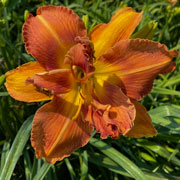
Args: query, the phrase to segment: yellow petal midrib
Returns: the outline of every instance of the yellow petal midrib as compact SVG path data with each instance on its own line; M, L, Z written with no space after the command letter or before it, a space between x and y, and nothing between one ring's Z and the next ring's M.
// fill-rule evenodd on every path
M60 39L56 31L54 30L53 29L49 23L40 15L37 15L37 17L41 22L49 31L51 34L56 40L61 48L61 49L65 51L64 45L62 41Z
M62 130L61 128L59 135L58 133L57 137L53 143L53 144L49 150L47 152L46 150L46 155L49 156L55 148L59 141L61 141L61 138L62 140L65 134L65 132L70 124L70 122L77 119L81 109L82 101L80 98L81 101L79 102L79 106L77 110L72 117L72 118L67 117L65 121L65 125L64 123ZM72 93L71 99L71 103L74 102L75 106L77 102L76 102L78 98L79 92L78 93L77 89L73 89L70 93ZM73 114L71 113L68 115L71 116L70 114Z
M160 63L153 65L148 66L136 69L129 71L125 71L122 73L121 74L121 70L118 68L115 69L110 71L106 70L108 71L98 72L96 72L93 74L98 76L104 74L108 75L106 74L118 73L118 76L123 76L133 74L138 73L149 70L165 65L169 63L171 61L165 61L164 63ZM111 66L107 65L103 64L106 66L110 66L108 67L113 66L113 64L111 65L109 65ZM116 66L117 66L119 65L114 65Z

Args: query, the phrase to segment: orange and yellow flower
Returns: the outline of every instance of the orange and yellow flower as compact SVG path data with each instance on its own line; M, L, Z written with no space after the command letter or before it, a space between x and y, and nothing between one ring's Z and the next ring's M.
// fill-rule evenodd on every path
M31 142L36 152L36 158L44 157L48 163L53 163L68 156L76 149L88 143L94 127L103 139L109 137L118 138L122 135L132 137L154 136L157 132L152 125L152 122L145 108L137 101L150 92L154 80L159 73L167 73L174 70L176 64L171 60L178 55L177 50L168 51L167 47L159 43L148 40L138 39L129 39L142 17L142 13L137 13L131 8L124 8L116 12L108 24L99 24L92 30L88 36L83 21L71 10L65 7L59 6L44 6L37 9L37 16L29 15L23 27L23 36L26 49L37 61L27 63L13 70L6 73L6 86L9 93L12 97L20 101L31 102L35 102L49 100L53 100L43 106L35 113L31 135Z

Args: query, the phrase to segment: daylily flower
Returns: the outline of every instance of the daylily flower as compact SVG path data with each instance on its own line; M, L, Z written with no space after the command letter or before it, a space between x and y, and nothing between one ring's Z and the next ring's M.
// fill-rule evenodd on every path
M76 149L88 143L94 127L103 139L109 136L116 139L121 135L132 137L154 136L157 132L152 125L152 122L146 110L138 101L142 99L152 89L153 81L159 73L167 73L174 70L176 64L171 60L178 55L177 50L168 51L167 47L159 43L148 40L136 39L129 39L142 17L142 13L137 13L131 8L124 8L117 11L108 24L99 24L92 30L88 36L83 21L71 10L65 7L59 6L44 6L37 9L37 16L29 15L23 27L23 36L26 49L37 61L27 63L13 70L6 73L6 86L9 93L12 97L20 101L31 102L35 102L49 100L53 100L43 106L35 113L31 135L31 142L36 152L36 158L44 157L48 163L53 163L68 156Z

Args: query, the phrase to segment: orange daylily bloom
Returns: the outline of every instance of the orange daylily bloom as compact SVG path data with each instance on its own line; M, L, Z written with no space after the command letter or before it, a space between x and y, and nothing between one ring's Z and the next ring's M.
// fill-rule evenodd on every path
M28 102L35 102L47 100L53 100L43 106L35 113L31 135L31 142L36 152L36 158L44 157L48 163L53 163L68 156L76 149L87 144L94 128L101 134L101 138L106 138L109 136L116 139L121 135L132 137L155 136L157 133L152 124L152 122L145 108L137 102L150 92L154 80L159 73L167 73L174 70L176 64L171 60L178 55L177 50L168 51L167 47L159 43L148 40L136 39L130 39L130 37L142 18L142 13L137 13L131 8L124 8L117 11L108 24L101 24L95 27L88 36L83 21L71 10L65 7L49 6L44 6L37 9L37 16L29 15L23 27L23 36L26 49L37 61L27 63L13 70L6 73L6 86L9 93L12 97L18 100Z

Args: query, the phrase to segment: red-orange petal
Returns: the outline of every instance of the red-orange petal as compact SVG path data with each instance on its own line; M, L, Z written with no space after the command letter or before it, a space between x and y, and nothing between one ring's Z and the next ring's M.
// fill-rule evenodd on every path
M142 13L138 13L136 12L131 8L123 8L116 12L116 14L112 17L110 22L107 24L103 24L97 25L90 33L90 37L94 44L95 53L95 57L98 58L103 54L106 53L109 48L113 46L119 41L123 39L129 39L131 35L140 21L142 17Z
M94 99L89 107L88 112L86 109L86 116L85 116L87 121L96 128L97 132L101 133L101 137L106 139L109 135L113 138L118 138L121 134L123 135L127 133L132 127L135 116L135 110L134 106L131 102L128 97L124 95L120 88L114 85L112 85L107 82L103 82L99 81L99 82L94 82L95 92L97 99Z
M92 105L86 106L84 104L83 109L82 108L85 117L85 121L87 121L88 122L90 126L92 126L96 128L96 132L100 133L100 135L102 139L106 139L108 136L115 137L116 132L112 130L112 125L109 125L103 118L103 114L105 110L106 112L107 106L108 105L104 105L97 102L99 101L93 100L93 103L96 103L96 107Z
M33 125L31 135L31 142L36 152L36 158L40 158L44 157L48 163L54 163L59 160L61 160L69 155L78 148L85 145L89 141L93 129L88 123L83 120L83 117L80 111L81 104L81 100L80 96L78 92L74 90L62 96L55 96L52 102L48 103L41 107L36 113L33 121Z
M57 69L62 67L65 54L74 44L76 44L75 38L78 36L82 37L86 35L86 30L83 21L71 10L65 7L61 6L55 6L49 5L40 7L37 11L37 15L34 17L31 13L28 17L23 27L23 37L27 52L33 56L44 68L48 70Z
M132 102L134 105L136 109L136 117L134 121L134 127L133 125L132 129L125 135L129 137L140 138L145 136L146 137L150 137L155 136L157 135L157 131L155 129L152 124L152 121L150 117L147 112L146 108L142 105L136 101L132 101Z
M35 62L29 62L15 69L10 71L5 74L6 80L6 81L5 85L7 89L9 94L15 99L20 101L31 102L35 102L48 100L52 99L52 96L48 96L48 95L41 92L37 90L35 86L31 84L27 84L26 81L29 78L31 78L37 73L45 72L45 70L39 63Z
M72 75L71 70L67 69L55 69L57 70L52 70L48 72L41 73L35 74L35 75L32 80L34 85L39 88L45 88L49 90L54 91L56 93L66 93L72 89L75 83L74 84L74 79Z
M175 62L171 61L173 57L177 57L178 53L176 50L168 51L167 47L159 43L147 40L134 39L136 40L123 40L117 43L114 47L109 50L107 54L103 55L100 60L95 63L94 65L96 69L95 76L98 78L105 79L113 84L120 86L124 93L129 97L133 99L139 100L145 95L149 93L152 88L153 81L159 73L167 73L173 71L175 67Z
M86 47L82 44L78 43L78 44L72 47L67 53L67 55L65 59L65 63L67 64L71 64L73 73L75 77L75 78L79 79L78 78L82 80L85 79L94 72L94 68L92 64L92 58L88 53ZM77 68L77 67L81 68L82 74L79 78L78 76L78 72L74 71L77 70L72 68Z

